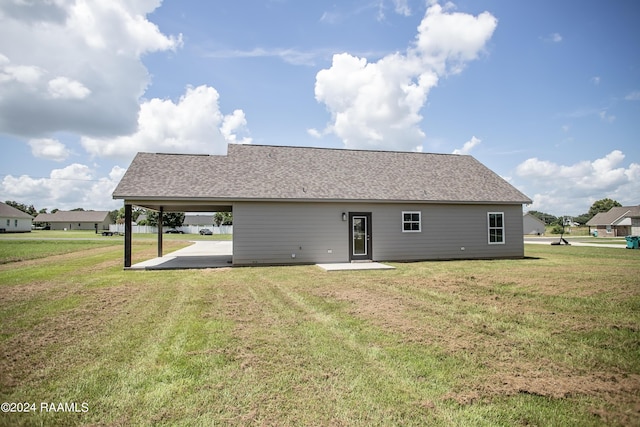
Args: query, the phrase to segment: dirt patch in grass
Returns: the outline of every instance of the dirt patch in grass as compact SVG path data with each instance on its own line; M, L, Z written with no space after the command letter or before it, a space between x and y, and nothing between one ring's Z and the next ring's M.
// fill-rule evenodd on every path
M557 348L553 335L568 331L593 330L602 320L551 311L542 304L527 304L520 291L514 291L517 296L511 297L495 287L496 277L469 276L464 278L445 278L415 279L412 283L383 280L376 286L335 286L317 290L316 294L322 298L349 302L349 314L364 319L394 334L398 334L407 342L436 346L449 354L468 358L480 367L481 377L462 382L458 389L444 396L442 400L451 400L463 405L521 394L525 394L557 399L597 397L606 403L606 407L593 408L593 413L606 420L610 418L632 424L640 418L640 375L613 367L602 366L581 368L572 363L563 363L563 358L569 361L574 356ZM536 294L532 297L558 294L558 287L551 284L544 285L535 280ZM632 332L637 326L631 320L622 325L608 325L613 328L629 328ZM571 293L586 297L592 292L577 286ZM621 288L621 292L638 295L636 291ZM531 284L519 282L511 284L517 287Z
M23 268L34 267L40 267L44 263L53 265L57 264L73 262L73 260L78 259L79 256L77 252L72 252L64 254L47 256L45 262L41 259L36 259L19 261L2 264L0 264L0 271ZM114 250L114 245L105 246L87 249L82 251L82 257L107 253Z
M63 287L57 282L42 282L29 286L6 287L0 300L23 300L36 299L38 294L52 295L51 305L55 307L59 301L76 296L82 300L82 305L61 310L42 319L32 326L25 327L20 319L16 319L12 322L5 322L0 328L0 333L10 337L3 342L0 360L0 385L5 394L7 389L18 386L25 381L38 381L45 378L49 369L53 368L50 364L50 355L64 349L67 345L76 344L86 338L95 337L108 328L110 319L117 318L126 307L127 301L133 297L136 291L134 287L120 286L80 291Z
M104 274L105 268L113 266L118 260L109 259L90 266L79 266L72 276L76 281L67 281L64 277L59 280L35 281L15 286L4 286L0 295L0 306L23 305L25 309L8 318L0 326L0 334L5 337L2 342L0 356L0 387L4 393L26 381L39 381L45 378L50 370L57 368L51 365L51 359L60 360L60 354L69 346L76 346L84 340L98 339L101 333L107 333L111 320L118 319L130 308L128 303L140 297L140 285L122 285L116 282L116 286L87 287L77 280L92 274ZM73 262L77 254L66 254L48 258L47 262L55 261L55 263ZM114 248L95 248L85 252L84 256L99 255ZM33 262L42 264L42 260L17 262L14 266L23 268ZM77 353L69 357L75 358L74 363L88 355ZM77 304L65 303L77 300ZM51 307L50 311L43 307Z

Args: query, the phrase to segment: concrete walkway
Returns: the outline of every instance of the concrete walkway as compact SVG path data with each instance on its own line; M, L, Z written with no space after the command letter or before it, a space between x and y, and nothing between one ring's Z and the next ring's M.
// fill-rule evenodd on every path
M191 246L175 251L163 256L132 265L128 270L160 270L183 269L196 269L213 268L230 267L232 260L232 241L195 241Z
M326 271L340 271L363 270L384 270L395 269L395 267L380 263L376 262L358 262L354 263L338 263L316 264L319 267Z

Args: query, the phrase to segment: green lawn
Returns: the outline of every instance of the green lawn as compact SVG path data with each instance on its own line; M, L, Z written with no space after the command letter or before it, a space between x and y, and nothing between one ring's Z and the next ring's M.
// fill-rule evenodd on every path
M45 258L50 256L82 251L97 248L105 247L122 246L121 242L102 241L93 241L89 242L80 240L16 240L7 241L0 241L0 264L11 263L21 261L41 258Z
M639 425L640 419L640 250L528 245L524 260L460 261L395 264L396 271L325 272L314 266L235 268L183 271L122 271L122 241L115 237L108 246L87 239L57 254L34 239L33 248L44 256L19 262L1 255L0 275L0 401L36 403L36 411L0 414L0 425L362 425L509 426L518 425L560 426ZM134 262L155 256L155 240L134 238ZM78 412L41 412L41 403L76 403ZM186 241L168 240L165 251L184 246ZM0 240L1 254L15 241Z

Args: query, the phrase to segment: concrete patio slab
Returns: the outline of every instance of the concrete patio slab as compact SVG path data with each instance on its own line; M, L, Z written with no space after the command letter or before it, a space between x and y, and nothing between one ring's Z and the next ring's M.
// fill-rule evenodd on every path
M187 269L196 269L230 267L232 260L232 241L195 241L191 246L175 251L163 256L135 264L126 270L164 270Z
M363 270L386 270L395 269L395 267L380 263L376 262L360 262L356 263L339 263L317 264L316 265L326 271L340 271Z

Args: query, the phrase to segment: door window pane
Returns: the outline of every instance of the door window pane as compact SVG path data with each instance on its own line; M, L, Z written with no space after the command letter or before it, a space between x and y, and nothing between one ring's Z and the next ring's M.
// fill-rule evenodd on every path
M366 243L367 239L366 232L367 229L366 224L366 218L362 217L353 217L353 255L367 255L367 247Z

